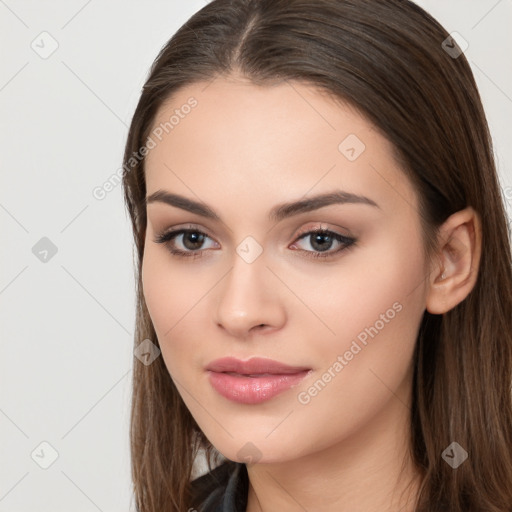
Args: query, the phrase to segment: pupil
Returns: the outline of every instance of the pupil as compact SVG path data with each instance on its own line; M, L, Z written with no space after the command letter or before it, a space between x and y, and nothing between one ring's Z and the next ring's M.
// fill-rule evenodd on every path
M325 234L317 234L313 236L314 242L312 243L312 247L318 250L323 251L329 249L332 242L332 238L329 235ZM324 239L324 242L328 242L323 244L322 244L320 240ZM315 247L315 246L319 241L320 243L319 247Z
M199 248L202 244L204 239L204 235L202 234L191 232L193 233L188 233L184 238L183 242L186 248L191 250ZM192 242L190 243L186 243L190 241Z

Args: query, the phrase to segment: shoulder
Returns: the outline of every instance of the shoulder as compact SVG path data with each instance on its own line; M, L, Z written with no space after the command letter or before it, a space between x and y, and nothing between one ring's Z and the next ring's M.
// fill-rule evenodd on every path
M191 481L192 503L195 510L189 512L245 512L247 503L248 479L247 472L245 464L228 460L222 463L211 471Z

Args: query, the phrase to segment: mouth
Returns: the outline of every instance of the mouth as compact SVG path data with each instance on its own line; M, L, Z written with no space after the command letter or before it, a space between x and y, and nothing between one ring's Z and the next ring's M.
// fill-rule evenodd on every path
M244 361L233 358L223 358L212 362L206 368L209 377L209 381L214 390L222 396L233 402L245 404L257 404L268 400L300 383L313 369L301 366L290 366L270 359L256 358Z
M224 373L227 375L231 375L237 377L243 377L256 378L269 376L282 375L286 375L284 374L267 373L255 374L243 374L235 372L218 372L220 373Z
M292 366L270 359L256 357L245 361L230 357L225 357L211 362L206 366L206 370L217 372L235 373L241 375L250 376L254 375L259 376L264 374L273 375L279 375L294 374L311 369L304 366Z

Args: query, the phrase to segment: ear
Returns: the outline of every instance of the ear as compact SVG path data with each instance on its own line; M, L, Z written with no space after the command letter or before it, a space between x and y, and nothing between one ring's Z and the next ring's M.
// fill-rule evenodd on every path
M448 218L439 229L439 248L432 262L425 308L432 314L442 314L450 310L465 299L476 283L481 255L481 221L477 212L472 207L468 207L455 213Z

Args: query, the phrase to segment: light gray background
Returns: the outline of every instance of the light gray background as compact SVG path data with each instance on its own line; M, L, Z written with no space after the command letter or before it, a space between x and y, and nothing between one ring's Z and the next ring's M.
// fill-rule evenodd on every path
M1 239L0 290L1 338L0 375L0 512L29 511L132 511L128 433L134 317L134 293L132 236L119 185L102 200L94 199L92 189L103 184L120 167L127 130L149 67L159 50L183 22L206 3L200 0L186 2L153 0L147 2L82 0L43 2L20 0L0 0L0 162L1 174L0 205ZM489 120L503 189L512 208L511 129L512 101L511 38L512 0L418 1L451 32L458 31L469 44L466 54L475 73ZM57 247L57 254L42 263L31 250L45 236ZM44 60L31 46L50 48L50 37L39 35L45 30L59 43L56 51ZM41 443L48 442L59 456L47 470L38 465L51 462L51 449Z

